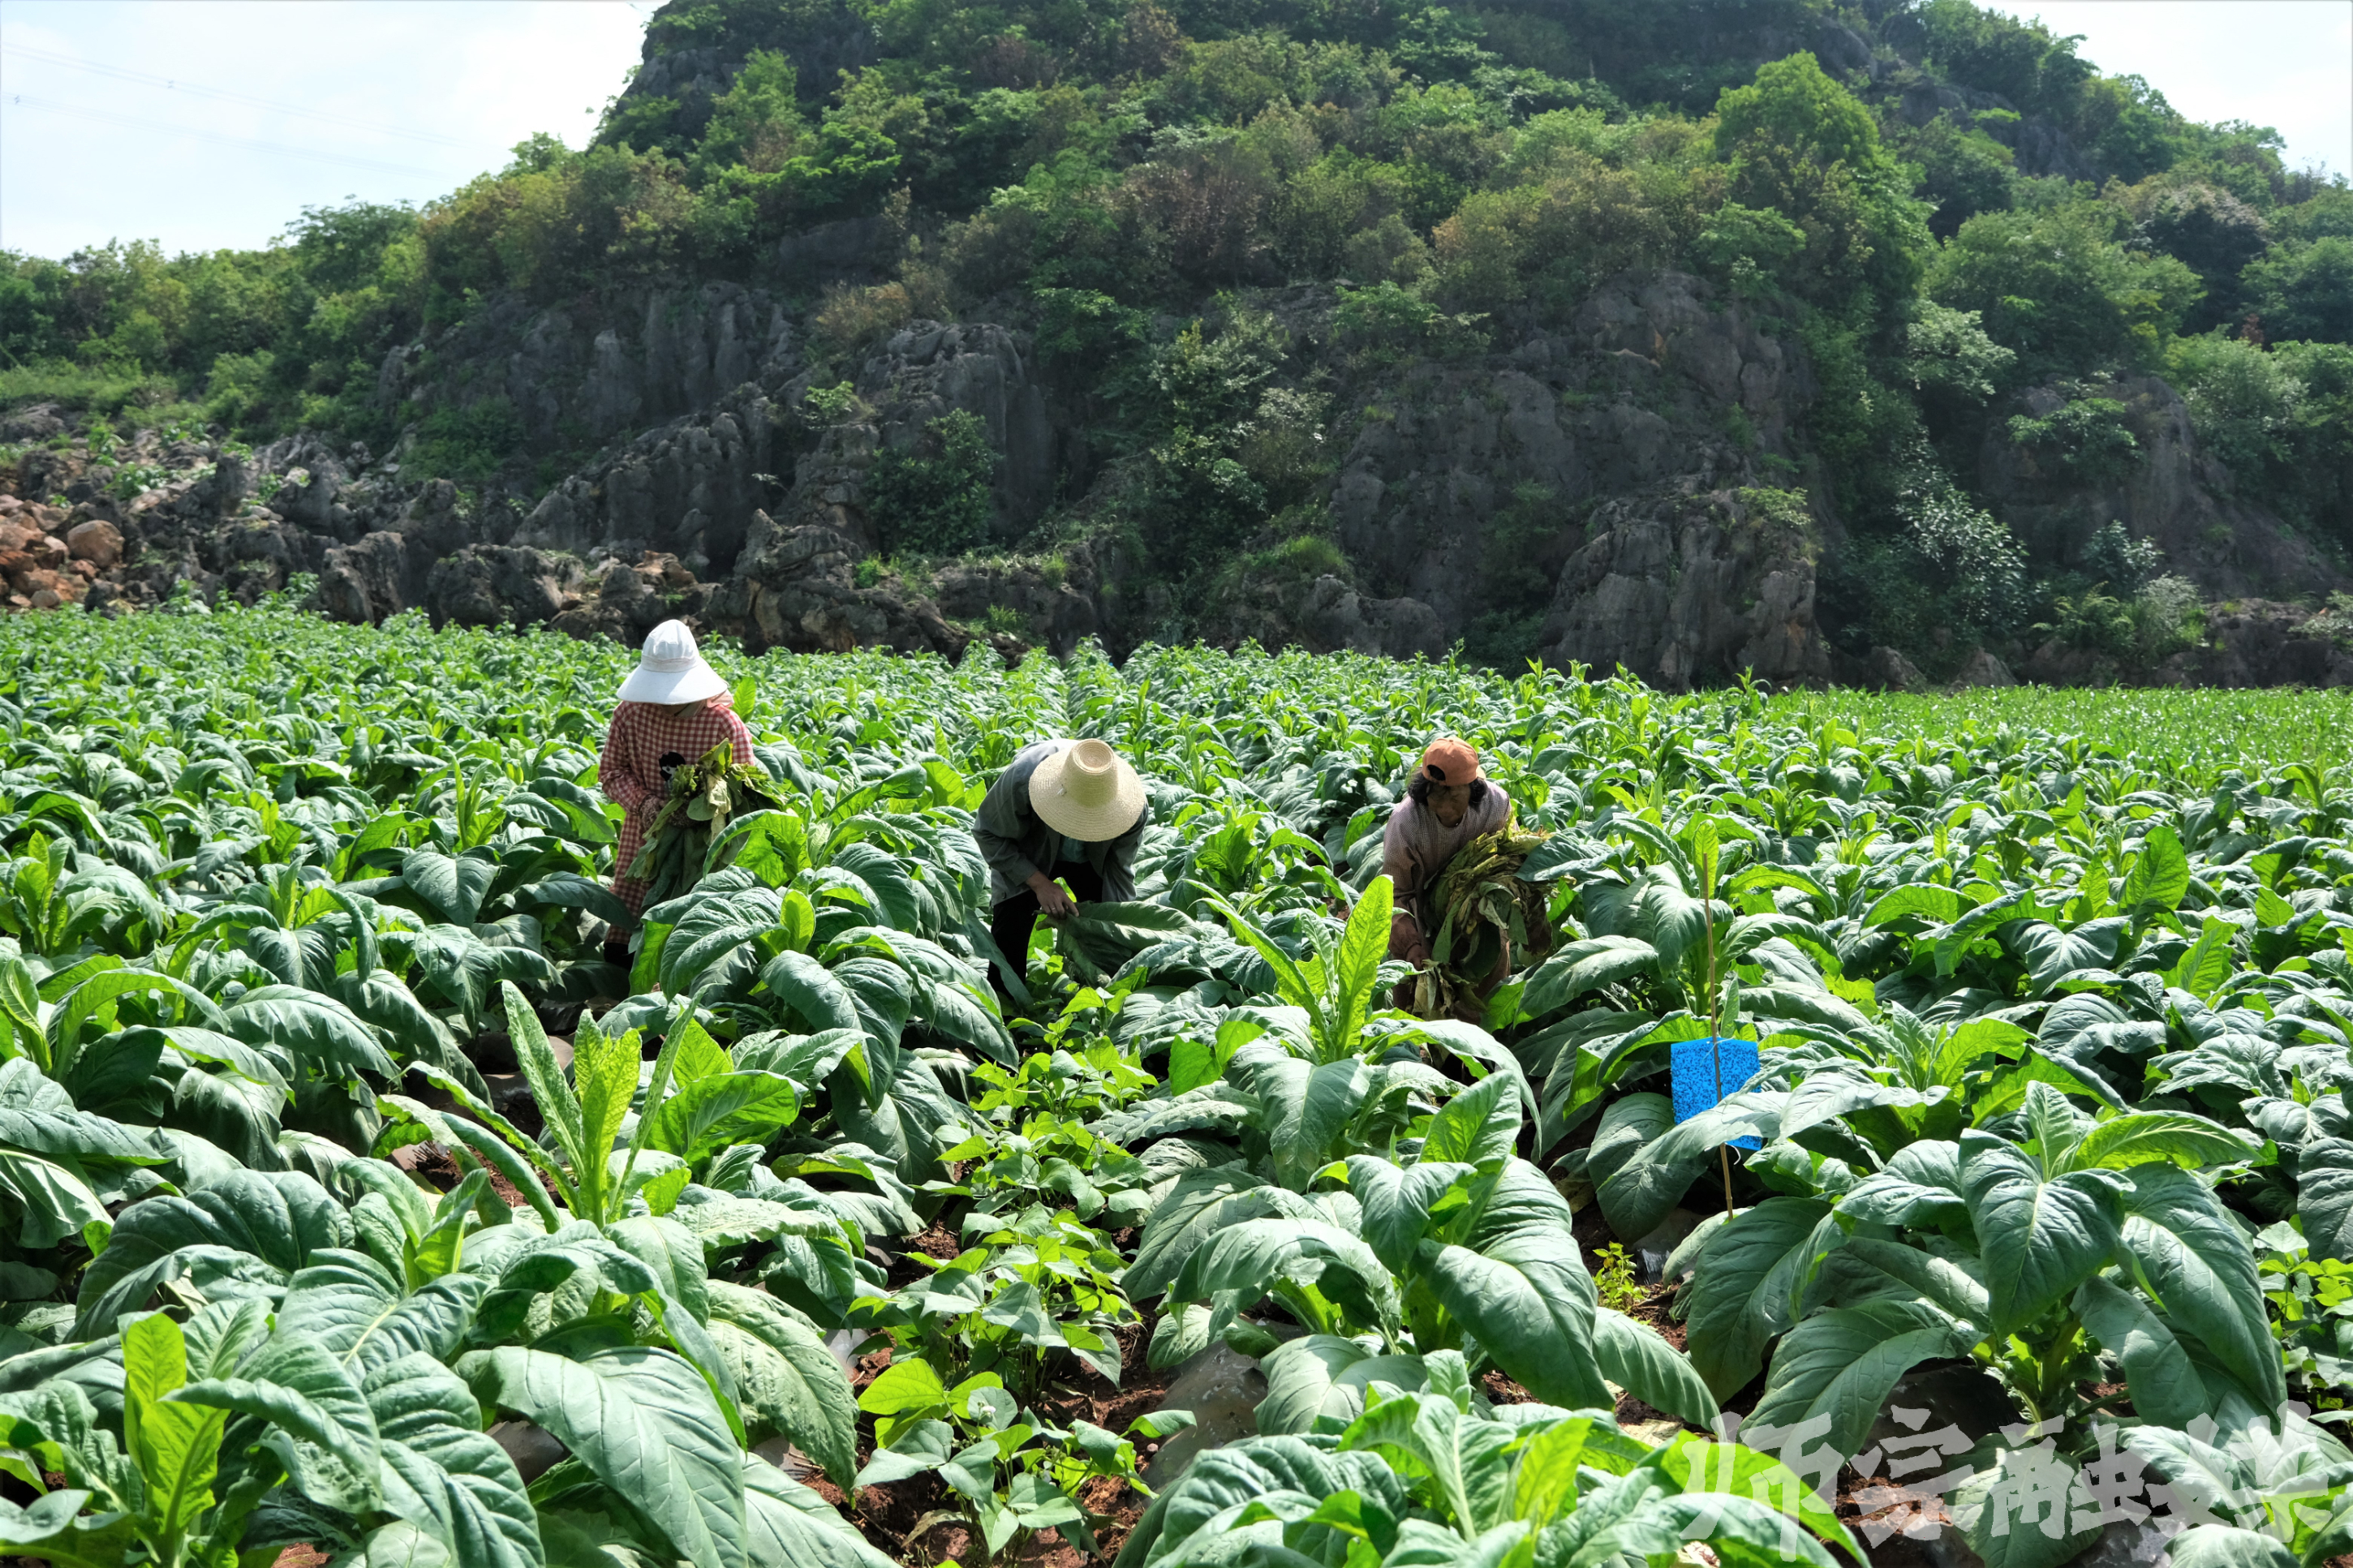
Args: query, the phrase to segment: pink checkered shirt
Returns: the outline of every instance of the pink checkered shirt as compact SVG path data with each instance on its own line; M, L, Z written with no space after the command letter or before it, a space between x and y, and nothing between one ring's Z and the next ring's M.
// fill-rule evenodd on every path
M616 850L614 892L634 914L641 910L647 885L625 877L664 798L660 758L671 752L691 763L723 742L732 742L734 762L747 767L754 763L752 736L732 708L732 697L723 692L678 715L656 705L623 700L617 709L599 760L598 783L604 794L626 811Z

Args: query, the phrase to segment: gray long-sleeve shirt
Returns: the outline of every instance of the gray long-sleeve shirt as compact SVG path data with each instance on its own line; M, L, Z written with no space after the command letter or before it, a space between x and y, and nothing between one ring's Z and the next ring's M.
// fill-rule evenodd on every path
M1394 808L1385 829L1383 869L1392 879L1395 908L1410 915L1426 938L1435 940L1426 897L1451 858L1472 839L1501 827L1510 816L1510 803L1504 790L1491 782L1480 805L1466 811L1463 820L1454 827L1447 827L1429 806L1409 798L1400 800Z
M1039 819L1029 800L1029 784L1041 761L1076 743L1071 739L1056 739L1033 743L1018 752L988 790L973 820L972 834L991 870L991 903L1000 903L1025 890L1029 877L1064 859L1081 859L1103 877L1104 901L1129 901L1134 896L1133 864L1152 816L1148 800L1134 824L1116 838L1088 843L1066 838Z

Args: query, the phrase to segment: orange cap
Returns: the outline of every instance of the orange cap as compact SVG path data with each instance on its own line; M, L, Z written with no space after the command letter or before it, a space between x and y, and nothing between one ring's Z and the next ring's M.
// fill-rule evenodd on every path
M1421 771L1423 776L1438 784L1463 784L1481 777L1479 752L1465 742L1453 737L1443 737L1432 742L1423 754Z

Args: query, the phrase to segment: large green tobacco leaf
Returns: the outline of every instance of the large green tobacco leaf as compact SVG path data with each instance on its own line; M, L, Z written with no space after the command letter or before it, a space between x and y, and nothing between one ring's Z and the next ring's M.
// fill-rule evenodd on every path
M1829 1451L1849 1456L1860 1450L1871 1426L1898 1379L1919 1362L1954 1354L1965 1348L1948 1319L1926 1303L1878 1300L1852 1308L1831 1309L1805 1320L1783 1336L1774 1353L1764 1394L1748 1419L1751 1427L1788 1434L1814 1418L1828 1417L1830 1429L1822 1440Z
M1649 1326L1605 1306L1596 1310L1595 1359L1605 1377L1649 1405L1702 1428L1711 1426L1720 1414L1715 1397L1691 1362Z
M2265 1410L2276 1409L2288 1396L2252 1252L2239 1226L2198 1176L2166 1163L2136 1165L2122 1197L2122 1253L2135 1277L2171 1320L2194 1335Z
M1319 1421L1346 1424L1363 1412L1366 1388L1377 1380L1412 1393L1419 1390L1428 1379L1419 1356L1377 1354L1352 1340L1331 1335L1309 1334L1283 1342L1260 1363L1268 1387L1256 1410L1257 1431L1267 1435L1303 1434L1318 1429Z
M1514 1081L1497 1071L1452 1097L1431 1119L1418 1159L1428 1162L1451 1162L1473 1166L1511 1156L1522 1122L1522 1110Z
M645 1145L695 1163L735 1142L764 1143L799 1116L799 1092L790 1079L770 1071L719 1073L696 1080L663 1102L645 1137Z
M2078 971L2100 970L2115 961L2130 922L2113 916L2065 931L2043 922L2027 922L2009 934L2009 945L2028 966L2033 993L2045 993Z
M364 1255L334 1248L313 1252L311 1264L292 1277L276 1317L280 1332L322 1346L359 1376L385 1363L419 1352L445 1359L454 1354L493 1281L477 1275L453 1274L428 1280L412 1294L383 1265Z
M166 1537L175 1537L213 1503L211 1486L217 1473L218 1452L227 1415L223 1410L169 1399L187 1385L187 1361L183 1332L178 1324L158 1314L132 1325L123 1337L123 1443L144 1482L148 1511Z
M377 1497L380 1445L372 1415L364 1395L341 1363L320 1344L278 1335L238 1363L234 1375L195 1381L174 1395L175 1399L237 1413L273 1426L269 1445L287 1463L296 1485L309 1496L354 1512L372 1505Z
M402 862L400 875L402 883L445 920L458 926L470 926L479 917L483 900L498 874L498 863L486 851L470 850L455 858L434 849L410 850Z
M1395 1469L1377 1454L1323 1450L1296 1436L1251 1437L1198 1454L1174 1485L1161 1491L1146 1509L1115 1560L1114 1568L1137 1568L1184 1553L1204 1526L1230 1509L1282 1491L1322 1499L1354 1490L1394 1519L1406 1513L1406 1495Z
M747 1562L754 1568L893 1568L892 1561L869 1544L860 1531L820 1496L787 1477L778 1467L747 1455L744 1460L743 1476L747 1511Z
M2174 1161L2196 1170L2250 1157L2259 1146L2259 1142L2196 1115L2176 1111L2152 1111L2120 1114L2090 1128L2073 1147L2063 1169L2126 1168L2157 1161Z
M2137 1415L2161 1425L2186 1428L2201 1415L2211 1416L2216 1403L2199 1376L2194 1364L2173 1334L2136 1292L2099 1277L2084 1281L2072 1303L2092 1338L2122 1363Z
M575 1361L527 1348L509 1347L470 1354L459 1368L483 1401L523 1415L555 1435L599 1479L664 1531L680 1554L694 1563L735 1568L746 1562L746 1521L741 1450L707 1383L690 1364L667 1352L638 1346L601 1351Z
M468 1568L535 1568L543 1561L535 1512L512 1459L500 1445L479 1429L479 1408L465 1384L431 1354L408 1354L375 1365L362 1386L382 1444L385 1509L426 1530Z
M2306 1144L2299 1158L2298 1214L2314 1258L2353 1262L2353 1141L2327 1137Z
M236 1259L236 1273L264 1290L281 1284L321 1247L347 1246L353 1237L348 1215L314 1179L298 1173L241 1172L185 1197L167 1194L148 1198L121 1211L106 1247L83 1273L75 1336L87 1339L110 1331L121 1313L142 1307L156 1286L186 1271L183 1253L205 1248L210 1260Z
M1249 1084L1261 1103L1268 1142L1280 1177L1287 1186L1302 1190L1313 1172L1344 1151L1337 1148L1339 1138L1365 1100L1367 1074L1364 1065L1353 1058L1317 1066L1282 1055L1257 1060L1250 1072Z
M1995 1445L1989 1457L1983 1447L1972 1456L1978 1470L1951 1495L1950 1509L1964 1541L1989 1568L2055 1568L2073 1560L2100 1536L2099 1525L2084 1521L2092 1511L2077 1505L2089 1498L2074 1463L2051 1451L2053 1445L2048 1442L2014 1447Z
M1280 1215L1301 1219L1325 1217L1312 1199L1271 1184L1239 1165L1191 1170L1180 1176L1145 1224L1136 1254L1123 1278L1124 1289L1132 1300L1142 1300L1165 1291L1198 1248L1218 1234L1243 1221Z
M2300 1558L2275 1537L2263 1532L2214 1524L2198 1524L2175 1536L2167 1542L2166 1560L2168 1568L2300 1568Z
M818 1334L787 1312L768 1294L715 1280L709 1285L712 1313L711 1334L722 1355L733 1357L738 1394L749 1424L756 1420L789 1438L842 1486L855 1474L856 1404L846 1373Z
M860 1029L863 1027L855 1000L848 987L814 957L787 950L770 960L761 972L761 984L791 1012L803 1027L813 1032L835 1028Z
M2189 858L2173 826L2162 823L2149 830L2117 893L2117 903L2135 920L2151 912L2174 910L2188 891L2191 873Z
M1794 1321L1796 1293L1810 1265L1810 1240L1831 1205L1817 1200L1778 1196L1738 1215L1710 1240L1697 1262L1688 1318L1692 1363L1717 1397L1730 1397L1762 1369L1765 1345Z
M1427 1237L1419 1243L1415 1267L1419 1281L1497 1365L1542 1400L1571 1408L1612 1406L1594 1352L1597 1292L1576 1242L1567 1203L1535 1168L1514 1159L1503 1167L1470 1235L1459 1245Z
M1314 1285L1334 1300L1359 1300L1375 1321L1366 1326L1396 1326L1399 1310L1397 1286L1389 1272L1359 1237L1320 1219L1270 1219L1245 1220L1219 1233L1193 1253L1169 1289L1171 1300L1198 1301L1229 1291L1248 1292L1240 1300L1254 1300L1282 1280Z
M286 985L268 985L248 992L224 1010L226 1032L254 1046L274 1047L291 1055L296 1061L329 1066L343 1073L373 1072L386 1078L397 1077L398 1068L385 1053L373 1030L334 997Z
M81 1111L66 1090L41 1074L29 1059L19 1058L0 1063L0 1146L49 1158L94 1158L142 1165L165 1164L174 1157L172 1147L153 1131L124 1127L111 1120Z
M2046 1181L2034 1160L2004 1141L1973 1131L1963 1133L1959 1178L1978 1239L1991 1319L1988 1331L2006 1334L2078 1286L2110 1260L2117 1245L2117 1175L2101 1171L2069 1172Z
M1430 1159L1426 1143L1424 1160L1404 1168L1373 1155L1352 1154L1347 1161L1350 1191L1360 1205L1362 1235L1377 1257L1394 1272L1404 1273L1422 1238L1434 1222L1433 1205L1475 1173L1475 1166Z
M1531 1018L1540 1018L1592 990L1624 982L1657 971L1660 956L1651 943L1630 936L1607 935L1573 942L1561 947L1527 977L1520 1001L1521 1009Z

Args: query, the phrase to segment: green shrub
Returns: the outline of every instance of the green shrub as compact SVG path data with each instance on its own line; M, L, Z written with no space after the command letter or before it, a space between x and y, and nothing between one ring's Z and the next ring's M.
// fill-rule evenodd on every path
M2139 459L2139 444L2127 424L2126 405L2112 398L2084 397L2071 401L2046 416L2016 416L2008 422L2009 437L2014 445L2029 449L2038 468L2075 483L2103 486L2121 479Z
M2212 334L2179 340L2168 358L2168 371L2183 395L2200 441L2246 485L2258 479L2271 462L2285 460L2305 388L2278 356L2264 353L2260 347L2219 330Z
M864 479L865 509L883 552L907 551L928 555L955 555L986 543L994 514L990 490L1001 460L989 444L986 425L969 411L956 410L928 424L912 451L887 447L876 454Z
M406 465L425 474L465 481L480 481L497 476L519 453L522 437L521 422L511 401L501 392L467 404L444 403L434 408L417 425L417 442Z

